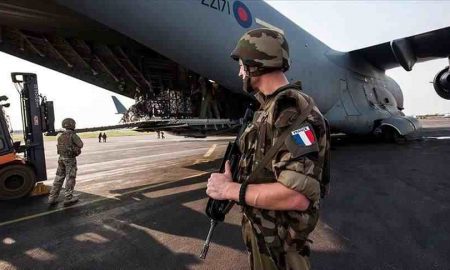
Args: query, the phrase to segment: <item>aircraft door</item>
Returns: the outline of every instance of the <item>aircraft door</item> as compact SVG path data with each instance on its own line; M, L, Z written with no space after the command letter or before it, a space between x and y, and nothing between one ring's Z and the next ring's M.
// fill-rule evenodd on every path
M368 101L370 105L374 107L382 103L380 103L377 93L374 87L370 86L372 85L364 84L363 86L364 92Z
M340 92L340 98L345 110L347 115L350 116L358 116L362 114L357 110L357 109L355 105L351 94L350 93L348 86L347 81L343 79L340 79L340 89L339 94Z
M373 84L364 84L363 89L364 87L364 92L368 101L371 106L376 107L381 109L385 109L389 107L392 107L397 108L397 103L395 98L392 93L387 90L383 85L378 82Z

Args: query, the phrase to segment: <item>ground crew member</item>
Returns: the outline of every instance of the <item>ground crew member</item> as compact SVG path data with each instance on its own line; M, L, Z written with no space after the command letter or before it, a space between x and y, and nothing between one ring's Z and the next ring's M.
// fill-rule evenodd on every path
M105 132L104 132L102 136L103 140L103 142L107 143L106 142L107 136Z
M101 143L102 135L101 131L98 136L99 143Z
M213 173L208 181L207 194L215 200L234 200L242 206L243 213L242 228L243 237L249 253L251 269L310 269L308 237L317 224L318 218L319 200L325 192L329 178L329 133L326 121L310 97L303 93L299 84L290 84L284 74L289 68L289 51L287 42L282 34L270 29L263 28L249 31L240 39L231 56L240 63L240 75L243 80L244 90L254 93L261 106L255 114L252 122L245 130L239 140L242 157L239 164L239 175L236 183L231 178L230 166L227 162L224 173Z
M58 138L57 151L59 155L57 173L49 196L48 203L51 205L57 203L57 199L65 179L66 179L65 190L65 196L64 205L69 205L78 201L78 196L73 195L77 170L77 162L76 158L81 152L83 145L83 143L79 136L75 133L75 127L76 123L72 118L67 118L62 121L62 127L66 129Z

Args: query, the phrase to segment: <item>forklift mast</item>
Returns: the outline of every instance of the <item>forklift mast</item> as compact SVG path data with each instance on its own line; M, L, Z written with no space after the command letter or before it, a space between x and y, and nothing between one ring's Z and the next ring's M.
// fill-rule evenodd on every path
M24 140L25 145L24 152L26 161L34 167L38 181L47 180L46 165L44 147L43 132L47 132L49 134L55 134L54 123L54 118L53 103L46 100L46 98L39 95L37 80L36 74L28 73L11 73L11 77L20 95Z

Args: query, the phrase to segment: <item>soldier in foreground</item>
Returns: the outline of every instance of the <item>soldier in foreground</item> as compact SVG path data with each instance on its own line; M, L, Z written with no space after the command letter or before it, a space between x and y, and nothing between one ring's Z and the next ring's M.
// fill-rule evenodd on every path
M207 194L212 198L218 200L233 200L242 206L243 213L242 228L243 238L249 252L251 269L310 269L308 237L317 224L320 198L324 196L329 179L329 133L326 121L310 97L302 92L300 84L290 84L284 74L289 68L289 51L287 42L281 33L268 29L256 29L248 32L240 39L231 56L240 63L240 75L243 80L244 91L252 92L262 106L254 115L252 123L248 125L239 140L239 146L242 154L238 170L238 179L232 179L229 162L225 165L225 173L213 173L208 181Z
M62 121L62 127L66 129L58 138L57 151L59 155L58 166L55 179L49 196L48 203L52 205L56 204L60 192L65 179L66 179L65 190L65 195L64 206L78 202L78 196L73 195L77 170L77 162L76 157L80 155L83 143L79 136L75 132L75 127L76 123L72 118L67 118Z

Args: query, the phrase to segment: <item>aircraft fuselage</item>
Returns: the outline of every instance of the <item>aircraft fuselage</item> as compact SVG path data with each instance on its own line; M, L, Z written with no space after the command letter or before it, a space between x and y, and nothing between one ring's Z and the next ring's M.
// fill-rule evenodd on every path
M172 76L185 76L176 68L184 68L218 83L227 90L242 94L242 82L238 75L238 64L229 57L238 39L248 30L261 27L269 27L284 32L290 47L291 68L286 74L290 81L302 81L304 91L313 97L319 108L329 120L333 131L351 134L369 134L380 131L381 126L393 127L403 136L420 128L417 121L403 116L403 94L397 83L360 55L335 51L288 19L263 1L214 0L178 1L113 1L61 0L28 2L23 0L0 0L0 15L5 18L5 42L0 43L0 50L48 67L127 96L133 97L137 94L145 98L153 94L152 71Z
M252 28L263 27L276 27L284 32L290 46L291 68L286 74L290 81L301 80L305 92L314 98L320 109L328 118L333 129L340 132L356 134L370 134L382 120L394 116L402 116L403 102L402 92L397 83L386 75L384 71L376 68L363 59L333 50L262 1L202 0L194 1L135 1L132 5L127 1L115 1L106 5L98 1L58 0L57 2L100 22L122 33L202 75L218 82L226 88L240 92L241 81L237 75L238 66L229 56L237 41L244 32Z

